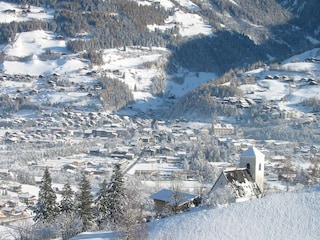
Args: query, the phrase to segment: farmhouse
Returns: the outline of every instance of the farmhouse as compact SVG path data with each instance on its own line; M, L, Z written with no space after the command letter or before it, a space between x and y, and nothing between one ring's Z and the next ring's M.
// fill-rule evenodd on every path
M176 212L185 210L189 208L193 205L197 205L199 202L200 198L198 195L180 192L181 191L176 191L167 189L163 189L151 195L150 197L154 200L155 210L160 213L166 210L172 210Z

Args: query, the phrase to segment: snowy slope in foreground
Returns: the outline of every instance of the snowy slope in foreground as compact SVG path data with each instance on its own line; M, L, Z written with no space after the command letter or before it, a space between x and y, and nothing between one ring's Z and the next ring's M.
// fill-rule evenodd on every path
M319 221L320 209L318 202L320 198L320 187L298 192L293 192L269 196L261 199L243 203L232 204L225 208L207 210L179 215L156 222L151 227L148 239L157 240L173 239L178 240L192 239L203 240L217 239L240 240L244 239L248 240L253 239L265 240L276 239L303 239L308 240L315 239L319 239L320 233Z
M191 239L198 240L219 240L223 239L230 240L270 240L279 239L292 240L296 239L313 240L319 239L320 233L320 227L319 223L320 209L319 201L320 197L320 185L310 189L272 195L260 199L242 203L230 204L228 207L212 209L195 211L174 216L151 223L149 231L148 239L153 240L187 240ZM76 236L71 240L81 240L85 239L98 240L112 239L114 235L109 232L95 232L91 233L83 233Z

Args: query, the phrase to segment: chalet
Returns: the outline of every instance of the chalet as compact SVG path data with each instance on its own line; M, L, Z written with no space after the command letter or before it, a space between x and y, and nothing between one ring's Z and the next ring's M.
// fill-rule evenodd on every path
M0 178L1 178L4 177L2 178L8 177L10 173L9 174L9 169L0 169Z
M19 200L16 198L12 198L8 200L7 200L6 204L7 203L6 207L10 207L13 208L19 205Z
M115 130L112 129L110 130L94 129L96 130L92 130L92 133L94 137L103 137L114 138L118 136L118 135Z
M92 147L89 151L90 156L91 155L98 156L100 155L100 148L98 147Z
M11 184L13 185L9 185L8 188L9 191L17 192L21 192L22 188L23 187L19 184Z
M13 216L14 214L14 208L10 207L5 207L1 209L2 213L6 216Z
M159 153L162 154L166 154L173 153L173 149L169 147L163 146L159 149Z
M151 142L153 138L150 136L142 136L142 138L141 136L139 140L143 143L150 143Z
M151 195L150 197L154 202L155 210L160 213L168 209L176 208L180 211L186 210L187 209L194 205L198 205L200 201L200 197L198 195L180 192L181 191L176 191L167 189L163 189Z
M124 159L132 160L134 158L134 154L132 153L130 153L126 150L117 150L113 151L110 155L109 153L109 157L113 158Z
M63 167L64 170L66 171L70 170L70 172L71 172L75 171L75 173L78 168L79 167L71 163L68 164L65 164Z
M24 214L24 213L26 209L26 207L22 206L18 206L14 207L6 207L1 209L2 213L3 213L7 216L16 216Z
M36 203L37 197L34 195L27 193L21 193L23 194L19 194L18 197L20 202L24 203L28 206L33 205Z

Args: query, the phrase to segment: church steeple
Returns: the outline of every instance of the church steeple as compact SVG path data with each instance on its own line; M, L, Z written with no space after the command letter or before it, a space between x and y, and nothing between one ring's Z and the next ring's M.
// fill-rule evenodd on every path
M265 155L256 148L254 147L250 147L240 155L240 168L247 168L249 171L254 181L256 182L260 189L263 194L264 186L264 165Z

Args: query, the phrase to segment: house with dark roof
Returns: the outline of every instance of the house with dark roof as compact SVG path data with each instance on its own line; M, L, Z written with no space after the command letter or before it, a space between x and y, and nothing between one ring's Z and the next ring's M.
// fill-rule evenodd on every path
M165 212L166 211L178 213L177 212L183 211L189 208L193 205L197 206L200 202L200 198L198 195L167 189L163 189L151 195L150 198L154 200L154 204L155 210L159 213Z

